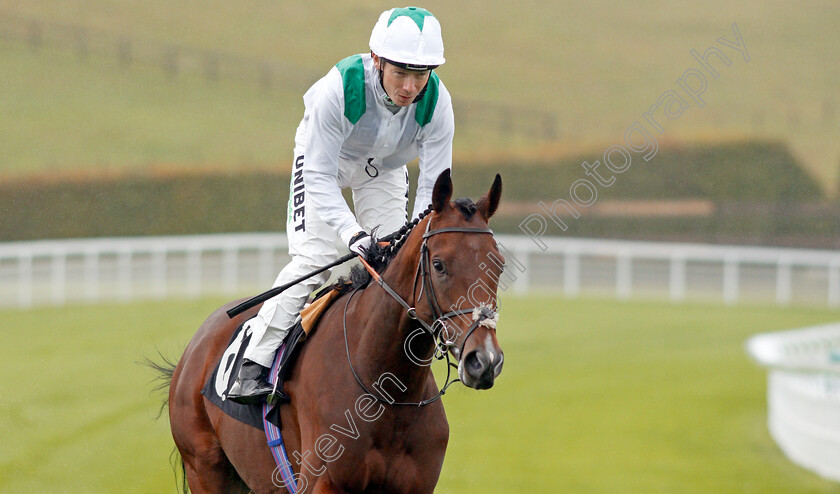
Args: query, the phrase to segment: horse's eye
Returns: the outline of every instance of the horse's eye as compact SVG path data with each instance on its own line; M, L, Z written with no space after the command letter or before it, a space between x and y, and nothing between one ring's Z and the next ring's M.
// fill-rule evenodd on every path
M434 259L432 262L434 269L439 273L445 273L445 267L442 261L438 259Z

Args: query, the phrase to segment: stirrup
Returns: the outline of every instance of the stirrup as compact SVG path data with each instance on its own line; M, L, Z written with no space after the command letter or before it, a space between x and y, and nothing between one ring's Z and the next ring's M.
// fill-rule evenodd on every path
M290 403L292 399L285 393L280 389L275 388L273 392L267 395L265 400L267 405L271 406L276 405Z
M234 394L228 393L227 398L228 399L236 403L245 404L257 404L262 402L270 396L271 396L274 391L270 389L266 391L258 393L246 394Z

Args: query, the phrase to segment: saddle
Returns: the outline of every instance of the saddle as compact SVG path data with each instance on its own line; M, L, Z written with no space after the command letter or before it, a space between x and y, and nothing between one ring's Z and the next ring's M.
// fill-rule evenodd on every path
M202 394L231 417L264 431L262 405L243 405L226 399L227 392L235 380L244 357L244 352L251 338L251 333L240 326L234 333L219 363L203 387ZM318 293L314 301L301 310L299 322L292 329L277 352L272 370L276 378L278 395L282 396L283 380L294 362L294 358L301 345L315 329L320 318L333 301L344 292L343 286L332 286ZM272 414L279 418L280 414Z
M289 333L283 343L283 351L281 352L274 393L269 396L269 405L274 404L274 400L281 402L288 402L289 398L283 391L283 386L288 369L292 366L292 358L297 355L295 351L300 343L303 343L315 328L322 314L341 293L340 289L335 288L319 293L315 300L300 311L300 320Z
M305 307L300 313L301 319L301 325L304 332L303 338L304 340L314 329L323 313L339 295L345 292L338 288L332 288L325 293L319 294L313 302Z

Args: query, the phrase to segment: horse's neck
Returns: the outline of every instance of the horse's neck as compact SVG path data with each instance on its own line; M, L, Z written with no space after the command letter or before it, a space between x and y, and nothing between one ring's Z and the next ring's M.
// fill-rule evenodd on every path
M417 324L408 317L407 309L373 281L369 287L365 289L357 307L369 307L373 309L358 316L364 327L356 348L354 362L358 362L361 369L370 379L377 380L386 373L396 376L407 389L404 395L396 399L400 401L419 399L417 395L422 395L425 388L424 384L429 374L429 366L417 364L431 357L433 346L431 340L425 335L412 339L411 357L406 353L405 344ZM384 281L409 304L413 306L415 272L420 256L401 256L383 277Z

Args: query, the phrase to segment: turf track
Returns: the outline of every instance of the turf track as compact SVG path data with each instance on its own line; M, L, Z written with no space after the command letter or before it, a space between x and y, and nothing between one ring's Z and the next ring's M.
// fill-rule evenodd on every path
M611 300L525 299L505 297L499 332L507 363L497 386L484 393L457 387L444 397L452 435L438 492L699 493L837 493L839 487L794 466L779 451L765 430L765 373L750 362L742 349L745 338L757 332L790 328L836 320L837 312L813 309L752 307L729 308L713 305L674 305L650 302L619 303ZM150 392L152 373L135 362L160 352L176 358L200 322L221 300L201 300L0 312L5 353L1 366L3 379L0 396L0 492L175 492L175 483L168 459L172 444L165 417L155 422L160 397Z

